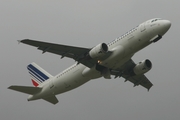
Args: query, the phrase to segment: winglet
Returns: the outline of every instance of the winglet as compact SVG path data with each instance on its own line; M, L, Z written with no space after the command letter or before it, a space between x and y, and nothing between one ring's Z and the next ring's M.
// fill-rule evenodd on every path
M18 44L20 44L22 40L17 40L18 42Z

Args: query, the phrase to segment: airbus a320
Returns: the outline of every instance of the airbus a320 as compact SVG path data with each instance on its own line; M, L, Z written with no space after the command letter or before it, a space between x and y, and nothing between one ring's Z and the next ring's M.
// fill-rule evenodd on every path
M157 18L155 18L146 21L137 26L126 33L107 44L105 43L101 43L91 48L86 48L64 45L44 42L33 40L28 39L20 40L19 42L36 47L44 53L48 52L56 54L61 56L61 58L67 57L73 59L77 62L68 68L57 75L53 76L35 63L32 63L27 66L28 71L34 86L23 86L15 85L8 87L10 89L28 94L29 94L28 101L42 99L51 103L54 104L58 103L58 98L57 100L56 95L69 91L82 85L90 80L102 77L109 79L113 76L115 78L119 77L123 77L127 81L132 82L134 86L141 86L149 90L153 85L144 74L148 72L152 68L152 64L150 60L146 59L136 64L131 58L135 53L149 45L156 42L160 40L164 34L168 31L171 26L171 22L169 20L165 20Z

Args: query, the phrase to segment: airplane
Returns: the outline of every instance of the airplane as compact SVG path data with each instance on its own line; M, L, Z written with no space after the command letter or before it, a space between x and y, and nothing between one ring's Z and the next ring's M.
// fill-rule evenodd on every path
M22 43L36 47L44 53L49 52L54 54L61 55L61 59L62 58L66 57L74 59L76 63L55 76L53 76L35 63L34 62L28 65L27 68L31 78L33 86L25 86L13 85L7 88L24 93L29 94L28 101L42 99L53 104L58 103L58 98L57 100L56 95L69 91L76 88L93 79L103 77L106 79L111 79L112 74L115 78L120 77L124 77L125 81L129 81L133 83L134 87L140 85L145 88L149 91L149 90L153 85L144 74L148 72L152 68L152 64L150 60L146 59L136 64L131 58L135 53L149 45L156 42L160 40L164 34L168 31L171 26L171 21L158 18L154 18L146 21L137 26L111 42L107 44L105 43L101 43L91 48L86 48L64 45L45 42L27 39L17 41L20 43Z

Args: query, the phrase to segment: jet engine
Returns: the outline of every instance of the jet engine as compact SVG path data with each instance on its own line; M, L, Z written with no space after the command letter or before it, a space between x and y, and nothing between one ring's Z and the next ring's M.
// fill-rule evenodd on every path
M108 52L108 48L107 44L103 43L101 43L99 44L90 50L89 55L92 59L93 58L97 59L102 57Z
M133 69L132 74L135 75L139 75L144 74L149 71L152 67L152 64L150 60L146 59L147 60L144 60L140 62L137 64L136 65Z

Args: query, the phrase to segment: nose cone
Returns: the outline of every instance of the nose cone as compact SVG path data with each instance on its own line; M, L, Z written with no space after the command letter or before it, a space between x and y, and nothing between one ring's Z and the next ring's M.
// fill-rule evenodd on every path
M161 23L161 35L163 35L168 31L171 26L171 22L168 20L162 20Z
M165 29L168 31L171 26L171 22L168 20L164 20L164 24L163 22L164 26L164 30Z

